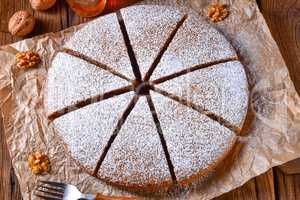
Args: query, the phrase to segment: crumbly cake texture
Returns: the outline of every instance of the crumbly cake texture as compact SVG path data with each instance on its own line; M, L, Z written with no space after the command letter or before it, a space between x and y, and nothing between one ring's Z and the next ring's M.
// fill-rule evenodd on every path
M237 56L235 51L227 39L214 28L203 19L198 16L194 14L190 13L187 18L179 29L160 61L160 62L153 73L151 80L154 80L163 76L169 75L182 70L185 70L198 65L230 58L237 59Z
M185 99L196 105L200 106L209 111L223 118L236 127L242 127L247 112L249 91L247 85L247 78L243 67L239 61L234 61L216 65L186 74L162 83L156 86L158 88Z
M112 90L127 86L129 82L111 74L108 72L98 67L93 65L86 62L81 59L75 57L64 53L58 53L54 59L48 73L48 77L45 91L47 97L45 100L45 109L48 116L55 112L77 103L85 100L96 95L103 94Z
M62 117L55 119L53 123L58 135L59 135L67 146L70 154L77 162L79 164L89 171L89 173L93 173L93 171L96 166L101 154L109 139L118 121L130 100L133 96L132 92L95 103L62 116Z
M131 67L129 56L128 56L126 47L120 28L116 14L114 13L107 15L96 19L82 28L82 29L76 32L71 38L64 46L64 47L81 53L89 57L112 68L116 71L122 74L131 79L134 79L134 76L132 72Z
M117 137L113 143L98 173L99 177L109 182L124 186L128 185L129 186L138 188L148 186L155 186L157 187L162 184L170 185L172 181L170 173L160 140L159 136L156 130L156 127L152 118L151 112L148 106L147 101L145 96L141 96L125 123L122 127Z
M153 101L156 106L156 110L164 135L172 162L174 166L174 169L178 182L184 182L197 174L205 174L212 166L221 161L223 157L232 147L236 139L235 133L224 127L217 122L212 120L206 116L192 109L159 94L151 91L151 94Z
M225 37L193 12L181 11L174 8L154 6L136 6L123 9L118 14L114 13L95 20L76 32L64 47L83 54L73 57L67 53L57 53L49 70L45 90L45 98L44 103L47 113L63 110L62 115L56 115L52 118L55 129L77 164L89 173L111 184L139 191L165 188L176 182L186 184L216 167L234 146L236 138L235 133L225 127L233 128L215 120L219 116L241 129L247 112L248 98L247 80L242 65L237 61L237 55ZM149 78L154 87L187 100L196 105L203 107L218 116L215 118L196 110L190 105L185 105L155 91L145 83ZM122 88L132 83L131 92L122 91L116 96L109 96L104 100L98 98L96 102L84 101L96 95ZM155 66L153 75L143 80L129 82L121 78L122 75L134 80L138 67L144 76L151 66ZM98 65L103 64L119 73L119 76L92 64L94 60L98 61ZM135 89L141 85L146 95L150 88L151 98L147 98ZM69 109L78 101L88 102L76 110ZM131 66L130 59L138 62L139 66ZM135 105L132 100L136 95L140 95ZM202 65L192 71L187 70L198 65ZM128 55L132 48L135 55ZM155 124L157 115L159 123ZM158 62L158 66L152 64ZM121 126L119 131L117 124Z
M185 15L173 7L159 6L154 5L152 6L145 6L131 7L121 10L122 15L124 20L129 37L139 65L142 76L144 76L153 62L160 52L162 48L176 27L179 22Z

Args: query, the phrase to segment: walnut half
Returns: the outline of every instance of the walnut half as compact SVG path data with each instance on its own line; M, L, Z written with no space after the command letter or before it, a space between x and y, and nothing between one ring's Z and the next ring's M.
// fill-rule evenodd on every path
M41 152L36 152L30 155L29 155L28 159L28 163L30 170L31 168L32 173L37 175L38 174L44 174L42 173L50 172L50 162L48 156L40 153Z
M215 4L211 4L208 8L207 15L212 22L218 22L224 20L229 14L229 12L226 5L225 4L217 3L213 3Z
M24 52L20 52L16 54L17 64L16 64L19 69L25 69L35 67L39 64L41 60L39 55L38 54L33 52L34 51L26 51Z

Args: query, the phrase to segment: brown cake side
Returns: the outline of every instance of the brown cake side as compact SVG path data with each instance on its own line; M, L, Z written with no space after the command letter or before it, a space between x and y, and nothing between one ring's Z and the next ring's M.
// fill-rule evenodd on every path
M50 69L59 69L56 73L49 73L47 90L45 98L45 108L48 113L63 112L54 116L53 124L57 133L66 145L71 156L87 172L111 184L133 190L156 190L178 184L185 185L213 170L227 155L234 146L236 139L235 131L240 130L247 112L248 99L247 78L233 48L223 35L213 28L199 16L169 7L159 6L133 6L95 20L81 29L66 43L65 48L71 50L63 52L71 56L69 61L57 56ZM59 73L60 70L64 71L67 66L80 63L79 59L89 64L80 65L85 70L94 69L86 79L85 84L81 84L81 74L73 74ZM62 93L60 107L56 106L57 102L54 94L58 91L69 91L68 87L76 85L76 81L80 81L79 88L71 93ZM93 80L99 81L97 88L109 88L104 92L116 94L102 98L101 91L88 90L96 85ZM205 85L214 87L208 90L196 80L207 81ZM74 84L66 84L63 80L74 80ZM72 103L79 101L78 107L73 108ZM141 15L135 22L134 13ZM215 81L220 81L229 84L216 84ZM231 101L238 105L232 109ZM198 99L207 100L204 105ZM185 95L187 91L196 96ZM201 92L201 88L205 89L209 93ZM78 52L79 57L70 52ZM138 76L146 78L138 80ZM65 103L63 99L71 99ZM119 93L111 92L118 89ZM121 89L127 85L127 89Z

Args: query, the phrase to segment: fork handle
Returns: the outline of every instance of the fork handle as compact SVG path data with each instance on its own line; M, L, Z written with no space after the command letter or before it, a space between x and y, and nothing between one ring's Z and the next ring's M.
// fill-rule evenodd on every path
M133 197L129 197L113 196L108 196L97 193L96 196L95 200L140 200L137 198Z

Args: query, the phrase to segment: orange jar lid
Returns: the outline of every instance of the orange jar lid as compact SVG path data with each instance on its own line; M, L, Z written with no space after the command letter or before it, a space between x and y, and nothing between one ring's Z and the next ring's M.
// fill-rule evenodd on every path
M108 12L110 12L118 10L122 8L130 5L139 1L140 0L107 0L107 8Z
M107 1L108 0L67 0L68 3L72 10L78 15L82 17L93 17L97 16L101 14L105 8Z

